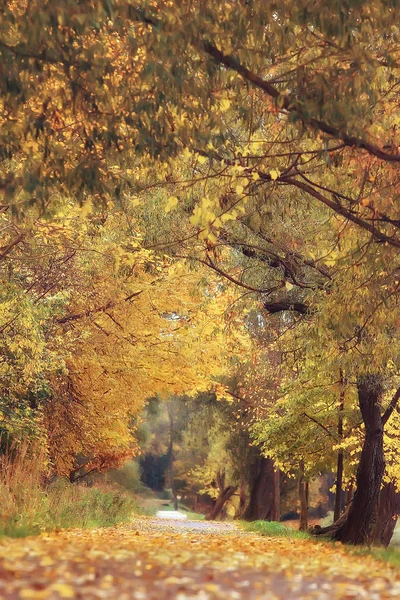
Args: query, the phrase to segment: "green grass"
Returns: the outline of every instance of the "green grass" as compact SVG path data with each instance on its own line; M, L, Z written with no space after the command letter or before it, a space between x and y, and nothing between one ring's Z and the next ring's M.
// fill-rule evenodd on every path
M133 513L139 512L139 508L132 494L115 485L97 485L90 487L70 483L66 480L60 479L50 485L43 485L43 475L45 462L39 451L34 453L27 443L13 448L0 456L0 536L23 537L57 529L76 527L82 528L108 526L128 520Z
M388 563L398 568L400 567L400 551L396 548L365 547L360 547L345 545L344 547L347 551L353 555L364 556L371 556L378 560Z
M242 522L242 525L245 530L256 533L260 535L271 537L286 537L296 539L310 539L311 537L308 533L292 529L285 526L282 523L273 521L270 522L266 521L256 521L252 522Z
M339 543L324 537L316 537L306 533L286 527L281 523L277 522L257 521L253 522L242 522L242 527L247 531L256 533L263 536L280 538L284 537L294 539L307 539L317 544L330 544L334 546ZM400 567L400 552L398 548L361 547L346 545L341 545L349 554L363 556L371 556L386 563L388 563L396 567Z
M130 495L116 488L101 488L97 487L89 488L82 486L72 485L65 481L60 481L46 488L31 490L22 487L13 497L13 502L9 504L8 510L0 516L0 536L23 537L37 534L41 532L74 527L83 528L111 526L128 520L135 513L139 513L139 507ZM34 500L31 506L27 505L26 499Z

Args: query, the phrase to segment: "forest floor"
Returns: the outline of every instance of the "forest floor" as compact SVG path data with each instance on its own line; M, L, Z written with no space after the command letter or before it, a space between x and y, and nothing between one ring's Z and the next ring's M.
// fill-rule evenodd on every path
M235 524L200 521L171 521L143 517L123 525L107 528L87 530L75 529L23 539L1 539L0 544L0 599L26 598L41 599L76 598L80 599L157 600L276 599L360 599L377 600L400 597L400 570L368 555L357 555L345 549L340 545L304 539L269 537L246 532Z

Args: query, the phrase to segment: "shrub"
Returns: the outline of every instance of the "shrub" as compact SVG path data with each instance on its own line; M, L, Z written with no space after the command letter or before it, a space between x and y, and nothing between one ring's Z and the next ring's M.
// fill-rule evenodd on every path
M108 526L127 520L133 513L138 511L138 507L132 496L126 491L114 485L99 485L89 488L83 485L74 485L60 478L48 486L44 485L44 472L46 459L44 451L32 448L25 442L16 447L9 448L0 457L0 535L19 537L59 528L75 527Z

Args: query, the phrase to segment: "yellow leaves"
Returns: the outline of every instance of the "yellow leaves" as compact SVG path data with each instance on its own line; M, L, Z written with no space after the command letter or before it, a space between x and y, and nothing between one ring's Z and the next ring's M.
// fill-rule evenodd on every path
M273 169L269 171L270 176L272 181L273 181L277 180L280 176L281 175L280 171L276 169Z
M133 196L135 197L131 198L130 203L131 207L136 208L138 206L140 206L141 202L140 198L137 196Z
M80 214L83 219L93 212L93 205L92 200L90 197L89 199L85 201L80 210Z
M228 111L231 105L231 101L229 99L225 98L223 98L219 103L221 111L224 112Z
M165 211L168 213L175 209L177 207L179 200L177 197L173 196L169 197L165 206Z
M277 592L276 599L281 598L278 585L291 590L296 582L297 589L304 589L317 599L320 589L330 598L397 598L400 579L397 570L370 555L352 552L338 544L328 544L309 539L272 536L255 526L256 533L245 532L232 523L198 522L195 531L191 522L183 523L178 527L172 523L158 519L135 518L131 523L117 527L92 530L73 530L56 535L20 540L4 540L0 564L3 575L3 590L11 597L33 599L87 597L115 598L132 596L132 579L127 573L135 576L135 590L140 590L144 598L159 598L166 595L183 600L190 597L229 598L276 598L271 589ZM43 553L53 556L55 564L51 570L43 571L36 568Z
M51 585L51 590L57 592L60 596L62 598L74 598L75 596L75 591L73 587L64 583L55 583Z
M23 599L40 600L45 600L53 597L53 592L57 593L60 598L76 598L76 590L71 585L64 583L57 583L53 583L48 587L44 589L31 589L29 588L21 589L19 593L19 597Z
M207 157L203 155L198 155L197 161L198 159L199 164L201 164L201 165L206 163L207 161Z
M243 193L244 189L243 185L239 184L238 184L235 189L235 192L239 195L241 195Z

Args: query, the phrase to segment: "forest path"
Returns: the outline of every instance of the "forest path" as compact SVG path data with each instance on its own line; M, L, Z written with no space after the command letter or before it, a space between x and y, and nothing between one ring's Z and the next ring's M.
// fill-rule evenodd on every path
M360 599L377 600L400 597L400 571L368 556L356 556L348 553L341 546L308 540L283 538L268 538L245 532L235 525L202 521L171 521L147 518L136 518L131 523L110 528L86 530L72 530L19 540L4 539L0 541L0 599L23 598L43 599L74 598L85 600L100 598L114 600L209 600L222 599L226 600L329 599Z

